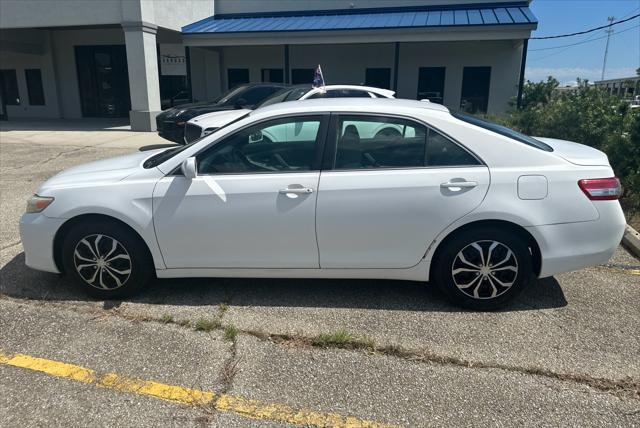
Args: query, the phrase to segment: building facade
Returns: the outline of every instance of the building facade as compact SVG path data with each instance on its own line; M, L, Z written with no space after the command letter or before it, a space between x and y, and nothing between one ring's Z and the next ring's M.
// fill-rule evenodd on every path
M522 81L528 37L538 24L528 7L528 1L498 0L265 0L2 0L0 14L0 85L4 111L9 118L31 117L40 118L129 117L133 130L155 130L154 117L161 108L178 102L210 100L241 83L266 81L292 83L310 83L316 66L321 63L327 84L365 84L393 89L399 98L430 99L456 110L495 113L503 112L518 95Z
M618 96L627 99L632 99L636 95L640 95L640 76L634 76L632 77L622 78L599 81L594 82L595 86L605 89L609 94Z

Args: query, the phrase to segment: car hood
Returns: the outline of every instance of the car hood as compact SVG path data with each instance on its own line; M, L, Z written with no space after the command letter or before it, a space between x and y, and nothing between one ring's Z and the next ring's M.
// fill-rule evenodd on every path
M251 112L249 109L237 109L235 110L219 111L207 113L196 117L188 121L189 123L197 125L204 129L209 128L219 128Z
M87 163L72 167L62 171L45 182L37 191L38 194L46 194L46 190L54 188L84 186L89 183L110 183L119 181L134 173L143 167L140 165L148 158L167 149L157 149L130 154Z
M541 137L532 137L552 147L556 155L574 164L584 166L610 166L607 155L601 151L585 145L569 141L557 139Z

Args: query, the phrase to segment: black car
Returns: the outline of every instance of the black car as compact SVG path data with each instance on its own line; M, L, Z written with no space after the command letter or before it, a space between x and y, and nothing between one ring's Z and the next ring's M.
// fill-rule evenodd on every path
M214 100L195 103L185 104L165 110L156 117L158 135L166 139L177 143L184 144L184 128L187 121L192 118L209 112L245 108L252 108L271 95L281 90L287 86L283 84L263 83L241 85L236 87L220 97Z

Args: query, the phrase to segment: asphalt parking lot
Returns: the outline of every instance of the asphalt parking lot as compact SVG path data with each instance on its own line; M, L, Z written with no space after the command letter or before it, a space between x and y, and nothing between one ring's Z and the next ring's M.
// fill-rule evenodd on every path
M139 297L126 301L94 301L75 291L62 277L26 269L17 224L27 199L42 181L68 166L135 151L141 147L163 143L154 136L116 131L12 129L0 132L0 426L108 426L378 426L640 426L640 262L620 247L609 265L560 275L536 282L515 304L500 312L478 313L452 308L435 288L421 283L390 281L247 279L198 279L157 281Z

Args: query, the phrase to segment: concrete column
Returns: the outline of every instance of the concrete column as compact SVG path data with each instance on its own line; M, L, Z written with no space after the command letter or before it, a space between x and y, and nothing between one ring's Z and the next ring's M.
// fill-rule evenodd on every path
M155 117L161 110L159 83L158 64L156 41L157 26L144 22L122 22L125 35L131 106L130 117L131 129L135 131L156 131Z

